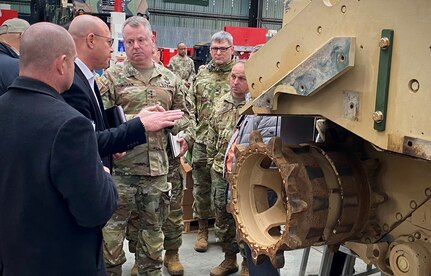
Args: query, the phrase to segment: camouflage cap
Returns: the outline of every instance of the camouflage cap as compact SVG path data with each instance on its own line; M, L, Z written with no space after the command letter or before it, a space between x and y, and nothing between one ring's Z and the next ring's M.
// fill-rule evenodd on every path
M0 27L0 35L10 33L21 33L25 31L30 25L26 20L21 19L17 18L12 18L14 19L9 19L3 22L3 23Z

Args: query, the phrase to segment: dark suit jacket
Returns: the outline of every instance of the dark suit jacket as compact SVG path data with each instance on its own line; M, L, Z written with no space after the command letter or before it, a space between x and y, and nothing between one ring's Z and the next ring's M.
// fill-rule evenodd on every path
M99 107L92 90L85 76L75 63L75 72L73 84L70 89L62 94L65 101L94 123L97 137L99 152L105 166L112 168L112 154L129 150L136 146L146 142L145 130L141 123L139 118L135 118L123 124L116 128L109 128L101 97L97 89L96 94L99 103Z
M98 154L96 139L93 128L88 119L65 103L62 97L51 87L41 82L28 78L18 77L7 92L0 99L0 127L1 131L0 152L0 276L25 276L44 275L48 276L105 275L102 251L102 228L116 209L117 194L111 176L103 170L102 163Z

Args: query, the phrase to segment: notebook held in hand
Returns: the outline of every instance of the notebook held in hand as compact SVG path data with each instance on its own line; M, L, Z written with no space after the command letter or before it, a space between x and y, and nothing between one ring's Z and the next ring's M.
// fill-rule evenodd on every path
M105 114L106 113L109 125L109 127L113 128L117 127L123 123L126 122L126 119L123 108L120 106L115 105L105 110Z

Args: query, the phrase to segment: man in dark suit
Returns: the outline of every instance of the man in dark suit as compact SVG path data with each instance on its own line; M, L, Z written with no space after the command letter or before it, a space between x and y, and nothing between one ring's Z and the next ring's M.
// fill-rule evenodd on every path
M111 168L112 160L112 154L119 153L129 150L138 145L146 142L145 135L145 131L157 131L164 127L173 126L175 120L180 118L183 114L180 110L165 111L160 107L155 107L144 109L134 118L116 128L109 128L102 100L95 81L95 70L107 68L111 57L113 40L108 27L100 18L89 15L81 15L73 20L69 27L69 32L74 39L77 51L77 58L75 62L75 73L73 83L70 89L62 94L66 102L82 113L86 117L93 121L95 127L100 156L101 156L105 166ZM156 110L161 112L148 112Z
M106 275L102 254L102 227L109 219L116 208L117 194L111 177L104 168L98 154L96 137L91 122L81 114L64 102L60 94L70 87L73 79L76 50L71 36L62 27L49 23L36 23L24 32L21 43L20 75L10 87L7 93L0 97L0 127L2 134L0 145L0 217L0 276L59 275L66 276L87 275Z
M125 123L116 128L109 128L102 100L95 82L95 74L94 70L103 69L109 66L112 50L112 40L110 31L106 24L99 18L89 15L81 15L73 20L68 29L74 40L77 50L77 58L75 62L75 74L73 83L70 89L62 94L67 103L71 105L94 123L98 142L99 152L104 162L105 166L111 168L112 160L112 154L123 152L145 142L145 131L157 131L164 127L174 126L174 120L182 118L183 112L179 110L164 111L162 107L157 106L143 109L139 112L135 118L131 118ZM124 192L122 188L116 187L120 194L119 209L126 210L123 206L123 197L128 197L133 198L137 188L128 186ZM117 267L113 266L110 260L110 252L107 248L107 243L104 243L105 257L108 275L111 275L112 269L116 271ZM152 110L160 111L158 112L148 112ZM134 251L132 246L130 251Z

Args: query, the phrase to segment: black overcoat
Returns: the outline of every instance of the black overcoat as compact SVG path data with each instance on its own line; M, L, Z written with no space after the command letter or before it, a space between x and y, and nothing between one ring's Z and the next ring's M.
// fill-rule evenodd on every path
M43 275L50 276L105 275L102 251L102 228L116 209L117 194L111 176L103 170L102 163L98 154L96 138L91 122L67 104L53 88L41 82L23 77L18 77L5 94L0 97L0 219L0 276L26 276Z

